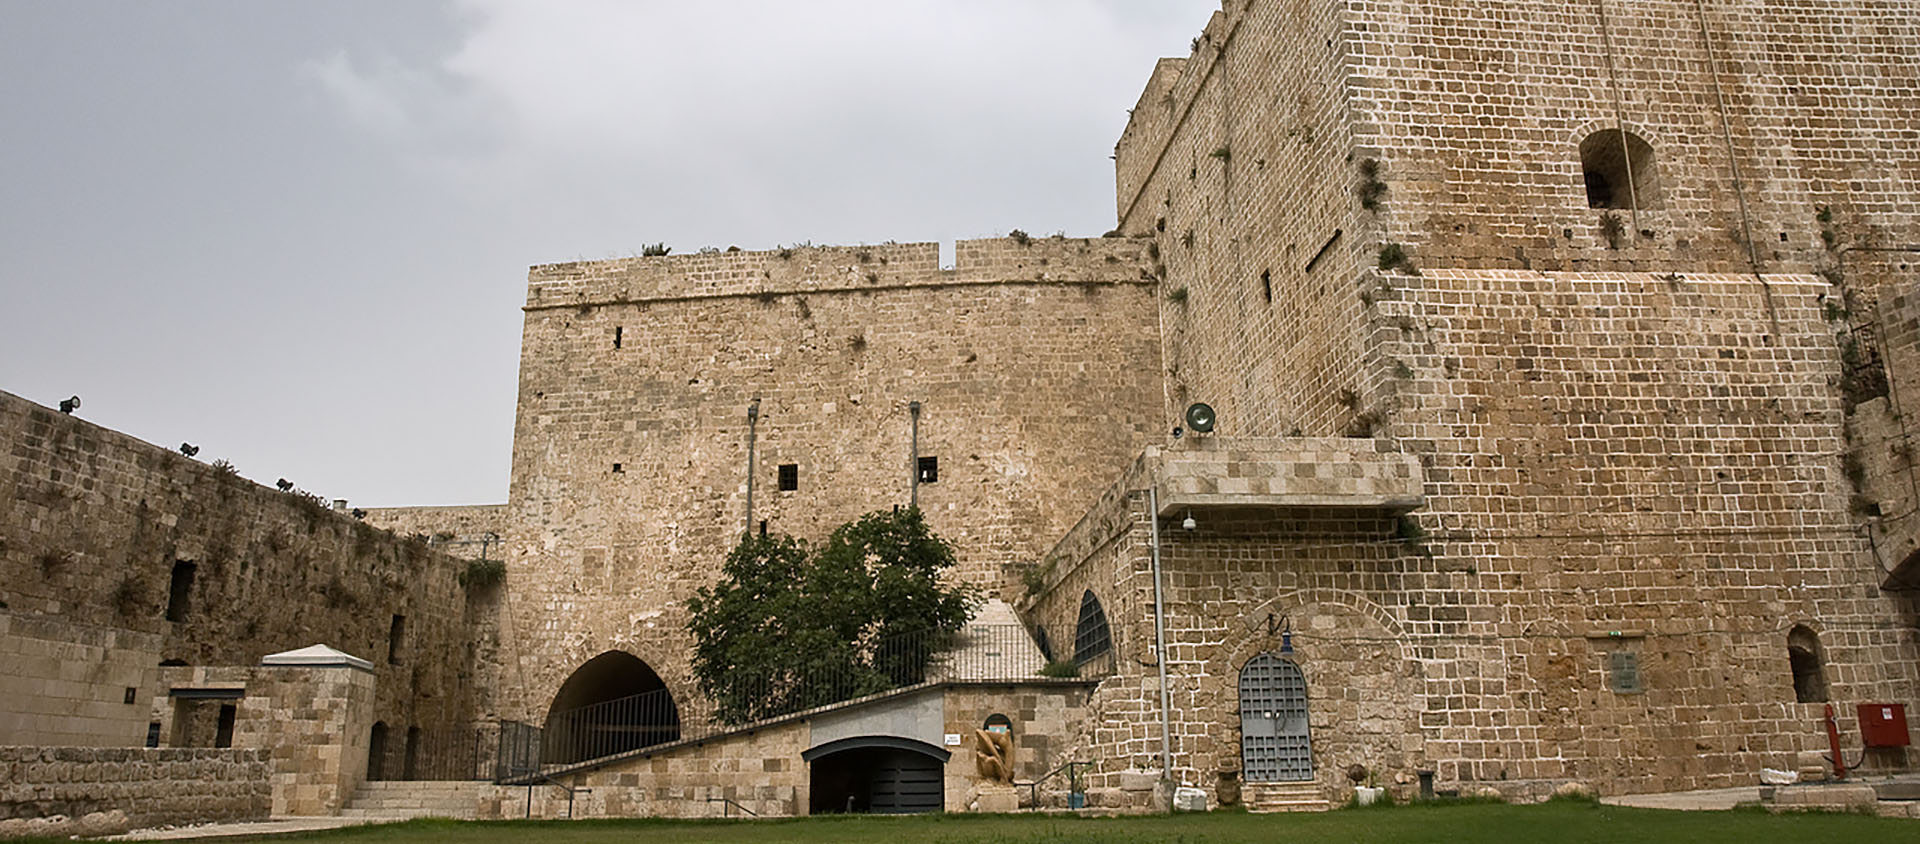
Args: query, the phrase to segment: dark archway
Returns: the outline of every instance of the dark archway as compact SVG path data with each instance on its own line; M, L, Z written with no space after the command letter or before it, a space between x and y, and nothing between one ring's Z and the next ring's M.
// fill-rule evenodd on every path
M642 660L622 651L608 651L580 666L561 687L548 711L543 736L542 762L553 764L577 762L679 739L679 719L676 705L660 676Z
M861 736L830 742L802 753L802 760L809 764L809 814L861 813L890 814L937 812L944 810L944 767L951 753L921 741L891 736Z
M1588 136L1580 145L1583 175L1589 207L1600 209L1648 209L1660 207L1660 195L1656 161L1652 147L1638 135L1616 129L1606 129Z
M384 721L377 721L371 726L366 778L371 781L377 781L385 778L385 762L388 728Z

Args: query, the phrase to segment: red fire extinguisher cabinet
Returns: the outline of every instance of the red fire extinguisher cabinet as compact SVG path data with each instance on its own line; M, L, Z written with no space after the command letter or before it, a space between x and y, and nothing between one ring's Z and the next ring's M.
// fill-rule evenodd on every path
M1857 705L1857 713L1864 747L1903 747L1911 744L1908 730L1904 705L1896 703L1865 703Z

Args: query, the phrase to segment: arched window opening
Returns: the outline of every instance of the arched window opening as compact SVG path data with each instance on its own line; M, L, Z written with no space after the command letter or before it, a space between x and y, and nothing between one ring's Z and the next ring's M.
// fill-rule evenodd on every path
M1075 636L1074 662L1078 665L1084 665L1093 660L1112 651L1112 645L1108 620L1099 601L1092 591L1088 590L1083 595Z
M1809 628L1803 625L1796 625L1790 632L1788 638L1788 653L1797 703L1825 702L1830 700L1824 670L1824 655L1816 634Z
M621 651L610 651L590 659L571 675L556 695L547 715L543 737L542 762L563 764L597 758L679 739L679 718L673 698L656 672L641 659Z
M1646 141L1635 134L1617 129L1606 129L1588 136L1579 146L1585 186L1589 207L1599 209L1648 209L1660 206L1659 183L1654 151Z

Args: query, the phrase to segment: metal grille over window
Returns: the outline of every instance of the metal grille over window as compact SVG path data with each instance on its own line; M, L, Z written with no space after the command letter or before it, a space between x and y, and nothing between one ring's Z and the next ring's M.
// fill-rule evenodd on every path
M1100 656L1111 652L1112 646L1108 622L1100 603L1090 589L1083 596L1075 637L1074 661L1078 664L1083 665Z
M1615 651L1610 656L1610 686L1613 692L1625 694L1638 693L1642 691L1636 653L1625 651Z
M1285 782L1313 780L1306 686L1303 673L1293 662L1271 654L1262 654L1249 661L1240 673L1239 696L1242 733L1242 761L1247 782Z

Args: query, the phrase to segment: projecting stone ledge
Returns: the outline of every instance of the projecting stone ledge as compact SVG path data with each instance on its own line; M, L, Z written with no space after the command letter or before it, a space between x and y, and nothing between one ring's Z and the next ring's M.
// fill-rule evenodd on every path
M1191 436L1168 446L1147 448L1131 481L1158 484L1160 515L1186 510L1223 507L1247 508L1346 507L1410 510L1423 505L1423 475L1418 460L1411 455L1381 451L1376 440L1355 438L1230 438L1214 436Z

